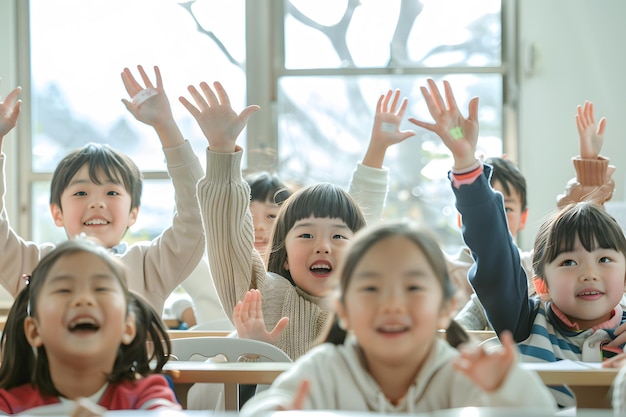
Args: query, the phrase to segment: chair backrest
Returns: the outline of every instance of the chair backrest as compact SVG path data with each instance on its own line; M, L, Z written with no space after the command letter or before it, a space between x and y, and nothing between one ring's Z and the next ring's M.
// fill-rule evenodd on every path
M277 347L271 344L256 340L231 337L207 337L176 338L171 340L172 349L171 356L174 356L169 360L205 360L222 354L228 362L234 362L241 361L244 356L248 358L243 360L286 362L292 362L287 354Z
M487 351L495 349L502 345L497 335L492 337L488 338L480 342L479 345L484 347Z
M230 331L235 330L235 327L231 321L227 318L219 318L221 319L216 319L205 322L199 323L193 326L189 327L188 331L189 330L209 330Z

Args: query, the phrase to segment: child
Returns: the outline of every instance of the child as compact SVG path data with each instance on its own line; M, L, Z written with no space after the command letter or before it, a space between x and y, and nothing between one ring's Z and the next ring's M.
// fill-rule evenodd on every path
M598 204L602 205L612 197L615 185L612 175L616 167L609 165L609 159L599 156L604 140L604 132L606 125L606 119L602 117L596 126L592 102L586 101L583 107L577 105L576 123L580 141L580 156L572 158L577 175L568 182L565 192L557 197L557 208L562 208L568 204L583 201L592 201Z
M463 234L465 241L472 251L476 264L470 271L470 281L496 333L500 336L506 331L511 331L519 345L523 360L534 362L552 362L564 359L592 362L599 362L621 350L621 344L615 347L614 331L624 320L620 303L626 279L626 239L619 224L598 204L587 202L569 205L546 220L540 228L534 244L533 267L539 293L544 293L548 301L528 296L526 275L520 263L519 252L508 231L501 195L491 188L488 181L492 168L483 164L474 156L478 134L478 98L470 100L469 118L464 118L458 110L449 83L444 81L446 105L433 80L428 80L430 91L423 87L422 91L435 124L409 119L415 124L437 133L453 154L454 164L450 177L458 208L463 217ZM575 398L572 392L564 386L551 387L558 404L565 407L575 405ZM451 135L451 129L460 130L463 137Z
M577 105L576 124L579 135L580 155L572 159L577 176L568 182L565 192L557 197L557 207L562 208L569 203L590 200L602 205L612 197L615 184L611 177L616 167L609 165L608 159L599 155L603 144L606 119L602 118L596 127L592 102L586 101L583 107ZM483 162L493 167L490 182L493 189L502 193L508 224L513 240L516 239L517 232L525 226L528 210L526 206L526 183L524 177L510 161L500 158L489 158ZM470 299L455 318L466 330L480 330L491 329L480 303L472 290ZM532 259L533 252L519 252L528 280L528 296L537 294L533 280ZM462 252L464 258L460 258L455 262L457 266L456 272L464 273L463 279L467 284L467 271L473 262L469 249L465 248Z
M266 264L254 247L254 234L249 206L250 191L240 172L242 148L236 145L236 139L250 116L259 106L249 106L239 116L232 110L228 97L221 84L215 82L216 95L206 82L200 85L206 99L191 85L189 90L198 108L181 96L181 101L199 123L209 141L206 176L198 183L198 195L208 241L215 243L208 247L209 260L218 293L226 312L231 315L234 308L250 289L257 289L264 295L263 320L272 331L265 339L276 345L294 359L308 351L326 324L331 310L325 299L333 287L332 272L341 258L347 242L355 232L365 225L365 218L354 198L335 184L323 183L301 188L283 203L277 217L271 240L271 250L266 253ZM379 100L378 111L387 116L377 118L375 130L382 133L371 145L376 152L415 134L412 132L399 132L398 126L406 105L406 98L398 108L399 93L390 92ZM374 210L378 202L366 203L361 206ZM369 191L365 191L359 196L366 197Z
M508 227L513 239L516 239L517 233L525 227L528 212L526 190L526 179L512 161L504 158L492 157L483 161L493 167L490 183L495 190L502 193L504 200ZM450 276L456 287L460 290L457 294L458 300L463 307L455 317L455 321L468 330L486 330L490 328L483 309L467 279L467 272L474 261L468 248L463 246L455 257L447 256ZM528 276L532 279L532 252L520 252L520 256ZM529 295L535 295L534 285L529 284Z
M537 375L516 366L515 346L510 334L503 334L503 350L489 353L479 346L467 347L459 352L438 336L438 329L449 328L454 307L454 289L448 276L444 256L436 241L426 232L409 223L390 222L367 227L356 234L344 256L338 271L339 285L336 326L325 342L298 359L292 368L278 377L269 389L258 394L246 403L241 412L242 416L256 416L268 411L290 409L324 409L386 413L426 413L442 409L470 406L531 407L553 412L556 407L553 399Z
M270 236L280 206L292 193L288 186L282 182L276 174L271 174L267 172L258 172L246 176L245 180L250 187L250 209L252 217L255 234L254 247L264 257L267 250Z
M58 164L51 181L50 208L55 224L64 228L69 238L83 233L96 238L119 255L131 272L130 289L145 297L155 310L161 312L166 298L189 274L199 262L204 251L204 236L194 187L202 174L202 168L189 143L185 141L173 118L168 100L163 87L159 69L155 66L156 88L152 83L141 66L137 67L147 88L141 87L128 69L123 69L122 80L133 101L121 100L136 119L153 127L158 135L164 151L176 193L176 210L172 225L153 241L136 243L127 248L121 240L127 229L135 223L139 210L142 185L141 172L131 159L107 146L91 143L69 154ZM35 245L20 238L11 227L7 218L4 214L0 219L0 245L3 251L0 260L0 283L14 296L25 286L19 277L22 273L31 271L40 259L53 248L52 244ZM11 114L8 110L15 100L16 88L0 106L0 151L4 135L14 126L19 110L19 101ZM4 197L4 180L1 180L0 192ZM1 154L0 164L4 164L5 155ZM1 202L0 211L4 212L4 203Z
M268 246L270 235L280 204L289 197L292 193L288 186L275 175L264 171L247 175L245 179L250 187L250 206L255 236L254 247L263 257ZM175 304L187 303L186 307L178 309L177 318L189 326L199 323L204 323L228 318L221 305L213 283L207 258L205 256L198 266L181 285L191 297L193 304L186 300L178 300Z
M17 296L8 316L6 325L0 341L3 348L0 370L0 412L15 414L36 407L64 402L71 409L77 407L73 402L80 400L80 404L96 403L109 410L130 409L180 408L165 377L158 374L167 360L170 348L168 335L157 313L143 300L127 290L125 266L105 248L93 241L79 238L65 241L44 256L25 282L26 286ZM154 342L153 349L148 353L147 342Z

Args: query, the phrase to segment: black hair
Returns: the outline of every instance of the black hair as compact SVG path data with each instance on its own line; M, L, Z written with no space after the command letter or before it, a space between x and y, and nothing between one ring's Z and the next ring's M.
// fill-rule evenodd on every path
M282 204L276 218L276 222L270 238L271 246L267 263L267 271L275 273L287 279L295 286L291 273L285 267L287 255L284 243L287 235L297 221L312 216L319 218L338 218L344 221L350 230L356 232L367 224L362 212L357 203L351 195L340 187L330 183L318 183L298 190Z
M533 270L535 275L545 281L545 267L563 252L573 251L577 237L586 251L592 251L597 248L612 249L622 253L626 257L626 239L619 223L601 206L591 202L581 202L571 204L556 212L541 225L537 234L534 245L533 262Z
M279 205L287 199L292 193L287 185L281 181L279 177L275 174L271 174L266 171L261 171L261 172L250 174L245 177L245 180L250 187L251 201L265 202L267 201Z
M102 184L106 181L122 185L131 194L131 210L140 206L143 178L141 172L135 163L127 156L105 144L89 143L82 147L72 152L64 157L57 166L52 177L50 191L50 204L57 205L62 211L61 200L62 194L78 171L86 164L89 168L89 177L95 184Z
M24 330L24 323L27 317L37 315L38 297L50 270L58 260L67 255L78 253L88 253L96 255L104 261L119 280L127 299L127 314L134 315L137 330L134 338L129 345L120 344L112 371L106 377L111 382L118 382L124 380L134 380L139 376L145 376L150 373L158 373L167 361L171 348L168 333L158 313L141 297L128 291L124 265L104 247L90 239L78 238L63 242L45 256L41 260L28 279L27 284L18 294L9 312L4 330L0 339L1 354L0 379L0 388L8 389L30 383L44 394L59 396L60 394L54 386L51 378L45 346L40 346L35 350L30 346ZM153 345L149 352L148 344Z
M519 194L521 201L521 211L524 212L527 208L527 193L526 180L525 178L517 166L511 161L507 159L496 157L486 158L484 162L492 166L493 167L490 179L492 186L495 181L499 181L507 194L511 195L511 189L512 189Z
M455 293L455 289L450 279L446 262L444 255L439 244L430 231L412 222L400 221L390 221L366 228L356 234L343 258L337 271L339 282L339 302L343 304L345 294L350 283L354 271L362 259L375 244L389 238L396 237L404 237L416 245L424 254L442 286L444 302L453 300ZM347 335L346 330L341 328L337 315L335 314L328 327L325 334L321 340L326 343L343 344ZM449 343L455 347L470 340L467 332L452 319L446 332L446 337Z

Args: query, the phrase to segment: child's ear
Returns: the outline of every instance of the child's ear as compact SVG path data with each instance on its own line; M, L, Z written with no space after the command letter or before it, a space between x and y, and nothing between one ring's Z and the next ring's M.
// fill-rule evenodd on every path
M126 320L124 331L122 337L122 341L121 341L123 345L129 345L134 339L136 335L136 323L134 314L128 314Z
M130 227L136 223L134 222L136 222L139 210L139 206L138 206L130 210L128 225L126 226L129 227Z
M51 203L50 205L50 209L54 222L57 227L63 227L64 225L63 214L61 208L57 204Z
M538 296L539 295L542 300L546 301L550 299L550 291L548 287L547 283L543 278L538 276L534 276L533 279L533 283Z
M26 338L28 342L31 346L36 347L42 346L43 342L42 341L39 333L38 324L33 317L26 317L24 321L24 330Z
M528 207L521 215L518 230L519 231L524 229L526 224L529 210L528 211Z

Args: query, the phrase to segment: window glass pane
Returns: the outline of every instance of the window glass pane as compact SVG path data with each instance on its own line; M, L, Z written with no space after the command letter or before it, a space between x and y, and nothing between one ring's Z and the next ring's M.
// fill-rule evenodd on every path
M303 184L325 181L347 186L356 163L362 159L369 143L378 98L390 89L398 88L410 100L401 129L414 130L418 135L388 149L384 165L390 168L391 181L385 218L410 218L426 222L438 231L444 245L459 245L460 237L453 197L446 174L453 164L449 151L437 136L408 122L409 116L428 121L432 121L419 88L426 85L427 77L405 76L311 77L283 77L279 84L279 167L281 178ZM480 97L479 117L481 124L478 154L486 156L502 156L502 78L499 74L432 76L441 89L444 78L450 81L459 107L466 117L469 100L476 96Z
M206 142L195 121L178 101L179 95L190 97L186 88L190 84L220 80L228 91L234 108L243 108L245 100L245 0L178 2L171 0L127 0L123 2L106 0L30 0L32 87L32 132L33 170L37 172L52 172L60 159L69 151L90 142L107 143L132 157L143 170L165 170L165 165L160 143L153 129L134 119L121 102L121 98L128 98L120 76L124 67L129 67L138 79L137 64L143 65L151 79L155 81L153 67L159 65L174 115L185 137L193 142L194 149L205 149Z
M136 222L127 232L122 240L130 244L136 241L151 240L160 234L163 230L171 225L175 208L174 191L171 180L144 180L140 210ZM64 229L56 226L51 216L49 207L50 191L50 182L39 181L33 183L32 191L33 213L32 219L33 241L38 242L59 242L66 239L66 235Z
M285 0L285 69L296 69L358 67L362 68L395 66L408 67L466 67L501 66L501 0L436 0L408 1L396 0L326 1Z

